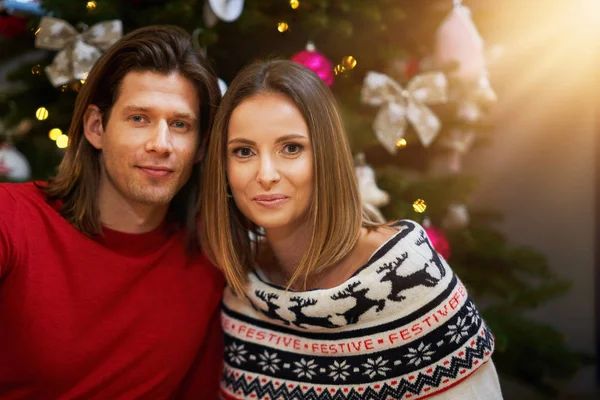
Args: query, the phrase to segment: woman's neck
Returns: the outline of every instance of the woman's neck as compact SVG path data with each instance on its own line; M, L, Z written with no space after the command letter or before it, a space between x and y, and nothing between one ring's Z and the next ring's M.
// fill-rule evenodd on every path
M305 223L298 226L291 230L275 229L265 230L265 234L273 259L264 266L267 268L266 272L272 282L286 287L290 279L293 276L309 246L310 232L309 224Z
M304 277L300 278L292 285L291 289L300 291L317 288L321 289L335 287L343 283L355 272L357 268L366 263L375 250L398 231L388 227L369 232L362 227L359 239L354 249L337 264L318 274L313 274L307 277L306 286ZM290 279L296 270L309 245L310 231L306 225L289 233L270 231L266 232L268 246L267 253L262 259L261 265L270 282L278 285L287 287Z

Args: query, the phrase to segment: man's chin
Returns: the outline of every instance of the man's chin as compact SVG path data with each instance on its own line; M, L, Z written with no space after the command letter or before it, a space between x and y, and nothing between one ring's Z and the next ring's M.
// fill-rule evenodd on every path
M176 194L176 190L162 189L154 188L150 189L146 188L145 190L136 191L136 192L132 197L134 200L142 204L149 205L168 205L172 200Z

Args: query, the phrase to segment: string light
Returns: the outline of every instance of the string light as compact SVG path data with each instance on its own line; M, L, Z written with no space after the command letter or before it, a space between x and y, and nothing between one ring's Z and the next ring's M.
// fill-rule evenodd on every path
M62 131L58 128L54 128L49 131L49 138L54 141L55 141L62 135L63 135Z
M357 61L353 56L352 56L347 56L342 59L342 64L347 70L351 70L356 67Z
M427 206L424 200L422 199L418 199L414 201L413 206L414 211L418 213L422 213L426 210Z
M56 143L57 147L63 149L67 147L69 142L68 137L67 135L62 134L56 139Z
M41 121L45 120L48 118L49 114L47 109L43 107L41 107L37 109L36 114L35 114L37 119Z
M88 1L86 5L86 8L89 10L94 10L96 7L97 6L96 1Z
M334 67L334 71L335 75L339 75L345 73L346 71L345 67L343 65L339 64Z
M41 66L38 64L37 64L32 67L31 71L33 75L40 75L41 73Z
M300 3L299 0L290 0L290 4L291 8L295 10L296 9L298 8Z
M61 92L66 92L68 89L68 85L62 85L61 88Z
M407 144L407 143L406 139L402 138L401 138L396 141L396 145L398 148L402 148L406 146Z
M288 24L285 22L279 22L277 26L278 31L282 33L287 31L289 28Z

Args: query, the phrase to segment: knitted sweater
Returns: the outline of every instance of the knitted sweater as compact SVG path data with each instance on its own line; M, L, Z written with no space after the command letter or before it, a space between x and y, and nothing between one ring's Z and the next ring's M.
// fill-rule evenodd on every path
M466 379L488 361L493 385L486 384L485 395L473 396L470 388L468 398L490 400L502 398L490 358L494 347L493 337L463 285L442 257L435 251L421 226L411 221L403 220L398 223L399 232L387 241L345 283L333 288L296 292L270 284L259 271L251 271L245 299L237 297L227 289L223 301L222 322L225 334L225 367L222 375L221 396L226 399L408 399L419 399L443 392L454 386L467 387L476 379ZM446 398L467 398L454 395Z

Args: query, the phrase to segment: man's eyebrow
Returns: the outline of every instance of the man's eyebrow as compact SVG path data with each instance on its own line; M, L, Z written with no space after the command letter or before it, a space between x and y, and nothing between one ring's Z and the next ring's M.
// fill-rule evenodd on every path
M130 104L123 107L126 112L152 112L152 107L141 105ZM188 119L196 122L198 119L194 114L186 112L175 112L173 115L175 118Z

